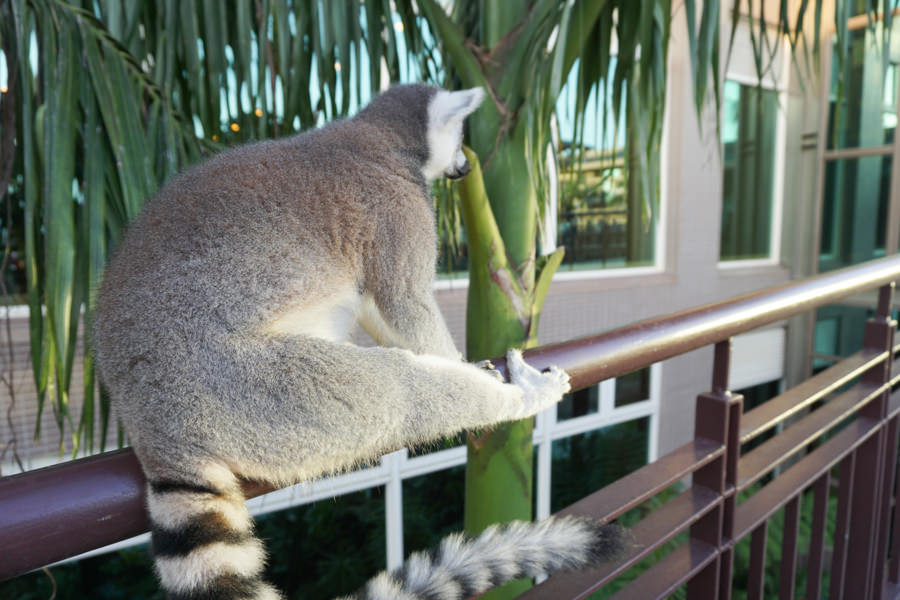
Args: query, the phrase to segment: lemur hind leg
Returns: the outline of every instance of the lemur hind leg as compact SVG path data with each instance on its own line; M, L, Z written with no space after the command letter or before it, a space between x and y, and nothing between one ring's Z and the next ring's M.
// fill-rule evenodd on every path
M558 401L568 387L568 377L556 368L543 374L528 366L516 350L509 353L508 366L515 385L503 383L490 371L452 359L389 348L364 348L313 338L283 336L241 341L213 361L199 383L222 404L199 419L190 410L170 434L192 441L191 455L167 456L169 445L161 444L143 448L141 459L150 481L148 493L154 555L160 580L171 598L254 598L260 600L279 598L275 590L260 579L265 559L262 544L255 536L236 477L268 481L283 485L345 470L407 445L435 439L468 428L481 428L506 420L527 417ZM190 394L173 401L176 406L191 404Z

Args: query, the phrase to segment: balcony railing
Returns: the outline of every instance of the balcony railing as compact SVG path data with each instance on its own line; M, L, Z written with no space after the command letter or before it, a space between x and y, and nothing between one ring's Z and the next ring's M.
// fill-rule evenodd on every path
M525 593L522 598L584 598L684 532L686 539L620 591L615 598L662 598L686 584L689 598L731 597L735 544L749 536L751 544L747 599L762 598L768 519L784 507L779 596L792 599L798 567L798 529L802 495L810 488L814 497L811 538L808 548L806 598L820 597L824 569L829 569L830 598L900 598L900 531L889 524L900 522L900 503L894 501L900 398L890 393L900 379L892 365L900 346L893 345L896 323L892 318L894 281L900 278L900 256L893 256L827 274L638 323L593 336L527 351L526 360L539 369L556 363L570 373L575 390L708 345L715 347L711 390L697 397L694 439L665 456L564 509L563 513L612 519L654 497L657 493L691 476L689 487L631 528L636 543L623 559L594 569L554 576ZM144 480L134 454L124 450L0 479L0 580L142 533L148 528L143 508ZM874 288L879 289L875 316L865 325L863 350L744 414L741 396L728 391L731 337ZM836 530L829 564L825 564L826 522L835 467L837 488ZM743 453L741 447L768 431L775 435ZM250 497L269 490L250 482L244 487Z

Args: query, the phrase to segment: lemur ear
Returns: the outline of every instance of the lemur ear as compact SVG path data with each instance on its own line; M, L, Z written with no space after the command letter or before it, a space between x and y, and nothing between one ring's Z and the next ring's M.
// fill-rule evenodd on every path
M462 120L477 109L484 99L485 93L481 87L471 88L472 89L451 92L440 90L433 100L431 108L432 122L440 128L449 123Z

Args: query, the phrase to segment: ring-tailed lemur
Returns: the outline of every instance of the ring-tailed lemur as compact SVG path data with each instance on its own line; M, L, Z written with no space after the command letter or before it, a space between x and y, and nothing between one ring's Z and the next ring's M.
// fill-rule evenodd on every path
M93 335L99 371L149 481L147 496L157 574L170 598L279 598L278 592L261 580L265 554L244 504L239 477L285 485L344 470L404 446L532 415L556 402L569 388L567 374L556 368L539 374L514 351L508 356L512 385L503 383L492 373L462 361L431 295L437 244L428 183L438 176L461 177L469 168L461 149L463 121L483 100L483 90L449 92L422 85L397 86L376 98L355 117L286 139L256 143L227 151L177 176L149 203L128 230L106 270L98 294ZM462 598L514 577L579 567L617 550L620 530L585 520L558 519L491 530L474 540L449 537L435 554L415 557L398 573L377 577L359 594L367 598ZM370 348L344 343L357 321L383 346Z

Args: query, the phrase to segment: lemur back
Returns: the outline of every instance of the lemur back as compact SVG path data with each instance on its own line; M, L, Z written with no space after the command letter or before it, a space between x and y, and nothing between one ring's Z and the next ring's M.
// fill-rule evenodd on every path
M492 372L462 362L431 294L437 245L428 184L436 176L459 177L469 170L460 149L463 119L482 102L481 89L452 93L421 85L392 87L353 118L283 140L262 142L227 151L181 174L161 190L130 227L105 272L98 295L93 337L99 371L149 481L147 498L157 573L170 598L281 598L261 577L265 554L244 504L239 478L285 485L345 470L405 446L533 414L559 400L568 387L568 377L558 369L538 374L513 351L508 358L513 384L502 383ZM583 520L550 521L489 532L481 542L445 541L432 565L374 579L360 596L375 598L458 598L481 592L505 578L581 566L609 554L620 545L618 530ZM382 346L365 349L345 342L357 322ZM539 543L526 557L516 550L526 537ZM496 563L478 559L486 551Z

